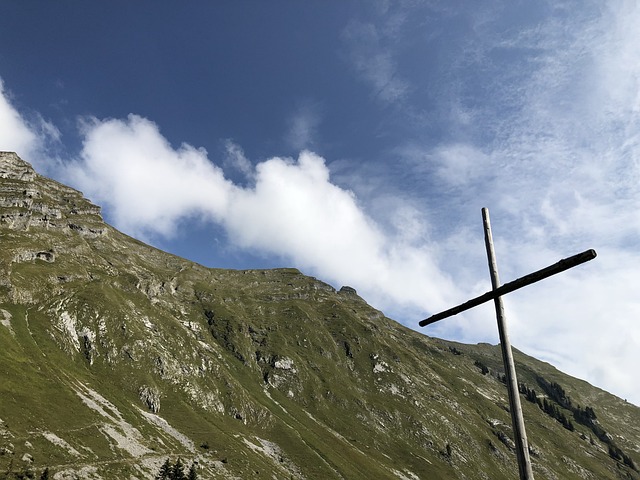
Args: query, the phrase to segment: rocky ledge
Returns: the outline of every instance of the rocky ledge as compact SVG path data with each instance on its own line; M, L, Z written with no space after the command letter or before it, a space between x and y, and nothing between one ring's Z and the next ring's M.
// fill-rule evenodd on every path
M0 178L5 179L0 185L0 224L15 230L29 230L34 227L72 231L88 236L99 236L105 234L106 230L99 207L87 200L81 192L41 176L37 174L29 163L23 160L15 152L0 152Z

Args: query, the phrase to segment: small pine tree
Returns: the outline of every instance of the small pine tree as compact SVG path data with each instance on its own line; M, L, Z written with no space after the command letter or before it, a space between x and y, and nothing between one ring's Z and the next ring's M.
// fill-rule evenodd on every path
M625 454L624 453L622 454L623 458L623 463L633 470L637 471L637 468L635 464L632 459Z
M172 467L170 463L168 457L161 467L157 475L156 476L156 480L169 480L174 477L172 477Z
M195 463L192 463L189 470L187 478L187 480L197 480L198 478L196 467Z
M489 368L484 364L478 360L477 359L474 363L474 365L480 369L482 374L485 375L489 373Z
M612 458L616 460L621 461L623 460L620 449L614 445L609 444L608 447L609 454Z
M184 464L183 464L181 459L179 457L172 469L172 473L170 477L171 480L186 480L186 478L184 470Z
M43 471L40 477L40 480L49 480L49 469L47 466Z

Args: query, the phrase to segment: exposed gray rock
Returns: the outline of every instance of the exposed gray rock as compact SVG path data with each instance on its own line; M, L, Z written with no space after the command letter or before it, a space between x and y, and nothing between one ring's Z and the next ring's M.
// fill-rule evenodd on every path
M0 154L0 178L20 180L29 182L34 180L37 174L30 164L24 161L14 152L1 151Z
M139 397L147 407L152 413L158 413L160 410L160 392L156 389L145 385L139 388Z
M32 227L41 227L76 232L84 236L100 236L107 232L98 207L83 197L82 193L74 189L38 175L30 165L13 152L0 152L0 178L5 180L0 184L0 205L3 209L0 221L15 230L28 230Z
M338 293L342 294L351 295L357 295L357 291L353 287L347 286L342 286L339 291Z
M28 262L36 260L41 260L52 264L55 260L55 253L52 251L36 251L38 252L30 251L24 251L14 255L13 261L17 263L24 262Z

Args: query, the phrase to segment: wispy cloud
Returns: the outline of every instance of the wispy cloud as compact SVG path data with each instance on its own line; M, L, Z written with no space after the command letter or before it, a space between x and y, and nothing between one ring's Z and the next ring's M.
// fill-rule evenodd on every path
M252 163L246 156L242 147L231 140L228 139L224 141L225 153L224 165L232 168L240 172L248 179L252 179L254 175L254 171Z
M307 101L300 104L292 116L288 119L288 130L286 136L287 143L294 149L298 151L311 148L317 143L318 130L321 120L321 116L317 105Z
M640 35L634 26L640 21L640 7L631 2L613 2L603 9L583 9L580 14L550 16L532 27L485 37L485 43L473 44L474 53L464 59L478 59L483 65L466 64L466 68L486 71L491 83L484 87L496 95L473 107L476 133L468 143L451 142L425 147L419 156L415 151L404 160L418 173L436 172L443 183L438 189L454 216L477 228L471 232L465 228L439 240L452 245L451 238L481 236L478 208L468 206L489 206L497 225L494 232L504 282L592 246L600 253L596 261L588 265L513 294L506 300L515 344L572 372L639 401L633 369L620 367L640 364L640 331L635 322L640 303L635 286L640 284L640 246L640 110L638 106L640 87L640 54L636 48ZM477 312L470 312L439 330L446 333L447 328L468 341L481 338L485 327ZM499 62L493 65L486 61L497 56L514 59L519 68L517 78ZM461 241L454 254L467 259L471 250ZM488 279L482 288L469 284L469 294L488 289ZM457 279L458 262L449 267L450 274ZM476 243L473 247L481 257L483 252ZM464 98L453 102L465 105Z
M353 68L371 88L374 96L386 102L392 103L404 99L409 89L409 84L400 74L391 48L385 45L384 34L381 34L378 27L372 23L365 23L357 21L353 21L344 29L343 36L349 52L348 58Z

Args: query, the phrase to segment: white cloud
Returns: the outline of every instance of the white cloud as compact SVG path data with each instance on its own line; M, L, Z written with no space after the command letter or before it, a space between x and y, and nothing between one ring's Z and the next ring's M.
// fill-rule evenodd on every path
M37 135L33 132L31 128L9 101L9 95L4 89L3 81L0 78L0 149L7 151L14 151L26 157L32 153L38 141Z
M206 152L184 144L175 150L160 133L157 126L153 122L135 115L131 115L125 120L112 119L101 121L94 118L84 124L84 142L80 160L68 167L67 175L75 185L86 193L92 200L108 208L117 226L130 234L143 236L153 233L173 235L179 221L187 216L200 215L216 220L224 218L228 207L227 203L233 186L225 179L221 170L208 161Z
M493 175L493 169L496 165L492 165L489 158L482 152L470 145L464 144L453 144L438 148L431 156L434 162L438 165L436 172L441 180L454 187L468 186L482 182Z
M46 120L39 114L35 114L30 122L21 115L11 102L11 96L4 88L3 82L0 77L0 150L7 151L13 151L25 158L29 158L31 162L39 171L44 173L53 171L60 161L50 157L49 147L60 142L61 134L54 124Z

